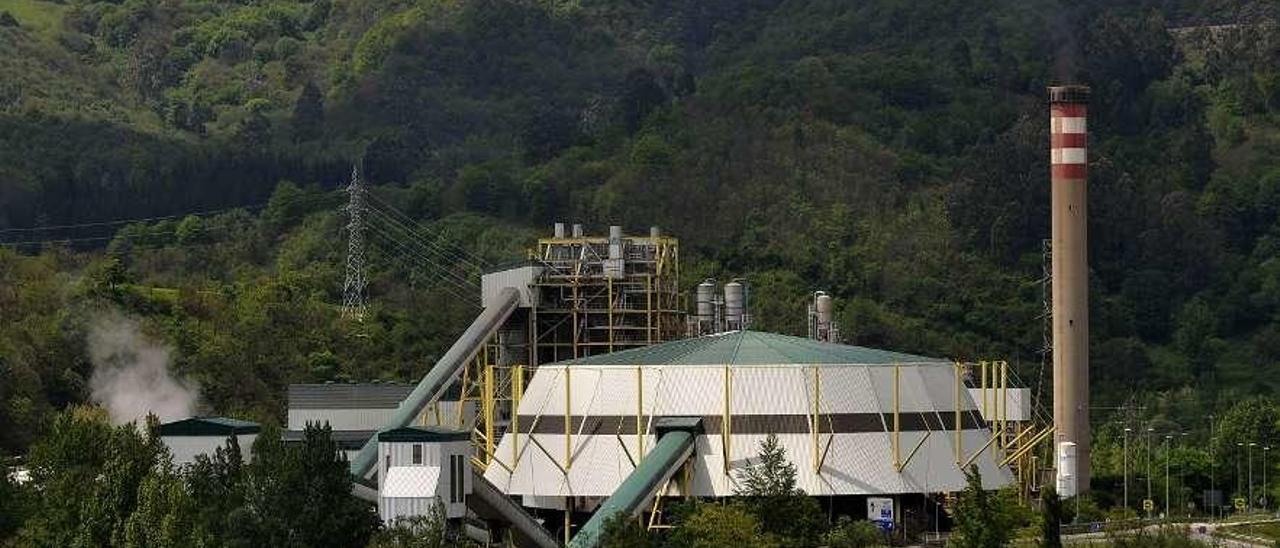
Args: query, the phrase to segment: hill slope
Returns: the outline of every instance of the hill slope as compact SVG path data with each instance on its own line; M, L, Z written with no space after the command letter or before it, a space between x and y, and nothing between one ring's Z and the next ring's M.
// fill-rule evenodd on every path
M705 276L747 276L753 285L760 330L803 331L803 298L816 288L835 292L850 342L967 359L1001 356L1016 362L1025 383L1040 386L1042 240L1049 233L1044 88L1062 70L1093 84L1091 201L1094 367L1099 406L1147 399L1150 412L1187 421L1223 401L1280 387L1280 271L1277 256L1280 163L1275 160L1278 28L1268 8L1188 1L1123 7L1088 1L1063 20L1045 19L1060 9L1049 2L640 1L382 0L113 2L0 0L18 24L0 28L0 68L19 77L0 82L0 231L5 242L110 236L112 226L36 231L21 228L162 215L275 201L275 206L203 220L135 227L103 253L31 248L0 254L1 310L0 356L13 382L2 389L5 418L25 425L4 446L21 448L50 408L87 397L83 310L123 307L173 346L176 368L200 381L211 411L279 415L282 384L295 380L413 378L469 313L392 261L374 258L375 317L358 336L334 317L341 265L338 200L322 193L342 183L357 157L380 195L432 227L447 227L495 262L510 260L553 220L665 227L684 241L686 284ZM178 288L179 298L165 300L133 287ZM289 209L290 196L313 200Z

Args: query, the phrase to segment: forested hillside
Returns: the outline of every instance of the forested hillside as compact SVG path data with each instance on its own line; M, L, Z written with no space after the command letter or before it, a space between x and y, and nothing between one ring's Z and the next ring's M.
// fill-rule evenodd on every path
M0 242L0 327L0 425L0 451L21 452L47 425L52 411L90 397L86 331L108 311L136 317L149 337L170 347L173 369L198 385L203 411L262 419L282 417L284 384L301 381L415 379L463 326L475 308L448 295L435 278L375 253L371 260L372 318L357 327L338 318L345 246L340 188L357 162L376 193L446 240L466 246L495 264L513 260L556 220L645 229L653 223L682 238L685 285L707 276L749 278L760 330L802 333L805 294L818 288L835 293L847 342L964 359L1008 358L1026 385L1041 387L1043 239L1049 235L1046 84L1071 77L1092 84L1090 182L1094 400L1099 405L1145 404L1144 414L1189 424L1243 396L1280 389L1280 28L1270 5L1206 0L1059 3L1034 1L653 0L122 0L0 0Z

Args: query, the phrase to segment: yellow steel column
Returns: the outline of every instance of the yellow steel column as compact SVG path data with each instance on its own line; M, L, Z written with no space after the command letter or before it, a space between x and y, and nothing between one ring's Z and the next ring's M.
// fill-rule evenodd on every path
M893 435L892 439L894 466L900 471L901 466L900 443L900 370L899 364L894 364L893 403Z
M814 469L816 473L820 473L819 436L820 428L819 424L820 402L820 383L819 368L815 365L813 368L813 378L814 398L812 424L812 452Z
M1000 390L1000 443L1002 449L1007 441L1008 389L1008 365L1006 361L1000 361L1000 381L1001 385Z
M645 451L645 432L643 420L643 368L638 366L636 370L637 396L636 394L637 406L637 411L635 419L636 431L636 438L638 450L637 462L643 460Z
M564 428L565 440L565 465L566 475L572 464L572 428L571 419L572 415L571 384L570 367L566 365L564 368L565 392Z
M645 291L646 295L646 327L647 341L651 346L654 342L653 311L653 278L651 274L646 274L646 287Z
M492 364L486 363L483 371L482 394L482 413L484 422L485 450L482 460L487 467L494 455L494 438L496 434L496 427L494 423L495 400L494 393L495 389L494 368Z
M723 398L723 410L721 430L723 469L725 475L729 475L731 455L731 443L730 439L731 433L731 371L729 365L725 364L724 369Z
M963 459L962 436L961 397L963 384L962 379L962 364L956 361L955 368L954 413L954 425L955 431L954 438L956 463L958 464Z
M614 309L613 294L613 287L612 278L606 278L607 292L607 303L608 339L608 344L609 352L614 352L614 324L613 313Z
M986 361L980 361L981 375L981 382L982 416L984 423L988 418L990 416L988 408L988 394L987 390L988 384L988 365Z
M522 365L517 364L513 367L512 374L512 421L511 425L512 441L512 451L511 468L514 470L518 465L520 424L519 421L519 409L524 390L523 369Z

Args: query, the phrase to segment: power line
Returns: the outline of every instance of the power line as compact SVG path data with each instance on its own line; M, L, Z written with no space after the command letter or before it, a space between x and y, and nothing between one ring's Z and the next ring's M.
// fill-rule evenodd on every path
M176 219L192 216L199 217L229 212L242 209L251 210L264 208L270 205L270 201L218 209L198 211L168 215L83 223L35 227L13 228L0 229L0 233L27 232L34 232L120 225ZM323 194L304 196L299 198L315 198L324 197L338 191L332 190Z
M467 263L478 271L483 272L487 267L487 261L459 246L452 244L442 231L435 231L410 218L405 214L379 198L374 193L369 193L370 197L382 207L378 210L385 214L388 220L399 225L417 239L436 248L442 255L455 257L459 260ZM430 238L426 236L434 236L444 240L438 243L435 238Z
M83 236L60 238L46 238L17 241L0 241L0 246L15 246L49 244L63 244L108 241L120 239L125 241L140 240L160 236L173 235L177 233L177 228L171 230L155 231L134 235L116 233L104 236ZM313 195L301 197L286 203L292 205L316 202L329 197L326 195ZM202 232L209 232L227 230L238 225L218 225L216 226L203 226L198 229ZM247 209L247 207L243 207L199 213L188 213L180 217L207 215L224 212L229 212L241 209ZM307 211L284 217L285 221L307 216L317 212ZM130 223L146 222L144 220L129 220ZM172 216L172 219L180 216Z
M369 234L379 238L383 245L395 246L395 250L384 248L385 252L402 255L407 254L412 258L417 259L417 265L424 270L441 272L443 275L441 279L452 284L457 288L467 293L477 292L479 288L472 282L419 252L406 245L403 241L387 233L376 225L368 225ZM375 244L379 241L372 240Z
M425 235L434 236L440 240L439 246L447 253L452 253L462 257L474 265L478 270L483 271L488 266L488 262L478 255L469 251L464 247L455 244L445 230L439 230L430 228L418 221L413 219L406 214L380 198L371 191L370 196L388 213L397 218L413 232L421 237ZM424 240L433 241L435 240L423 237Z
M390 236L403 243L410 249L417 249L420 253L434 257L445 264L458 265L466 269L475 269L476 267L463 259L456 257L450 256L439 248L423 241L421 237L402 225L396 223L377 210L369 210L377 217L387 223L386 229ZM474 284L469 276L458 275L465 283Z

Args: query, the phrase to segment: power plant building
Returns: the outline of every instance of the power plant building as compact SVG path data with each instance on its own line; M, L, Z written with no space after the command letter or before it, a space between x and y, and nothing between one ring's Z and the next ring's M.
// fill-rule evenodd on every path
M616 491L656 442L654 423L664 418L701 418L703 433L697 435L686 481L672 481L665 495L732 496L736 472L757 456L762 441L773 432L798 468L798 486L813 496L954 492L966 487L962 466L976 463L989 489L1006 485L1013 481L967 388L955 363L945 360L753 331L735 331L544 365L534 373L520 399L510 431L502 436L484 477L509 495L520 497L526 506L562 509L565 497L574 497L576 507L587 510Z

